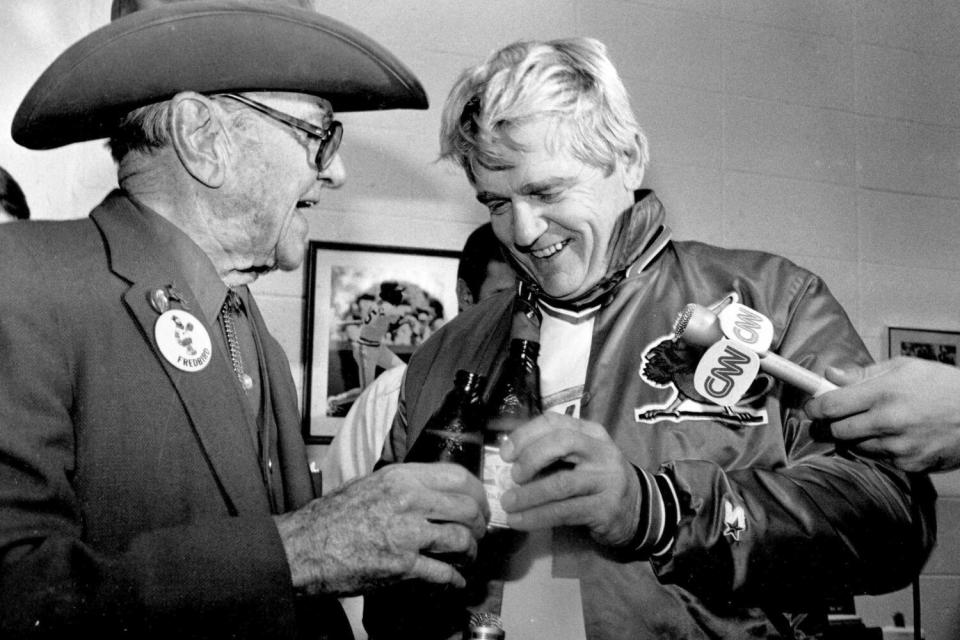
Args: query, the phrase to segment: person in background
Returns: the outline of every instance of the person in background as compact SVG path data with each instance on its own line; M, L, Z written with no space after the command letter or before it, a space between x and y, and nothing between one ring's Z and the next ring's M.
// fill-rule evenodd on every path
M24 194L19 185L10 173L0 166L0 223L16 220L26 220L30 218L30 211Z
M7 224L0 228L0 585L0 638L85 636L103 638L352 638L352 630L336 598L412 578L456 587L465 581L455 565L472 558L487 517L481 482L457 466L399 465L370 475L333 494L318 498L307 460L289 361L266 327L247 285L275 269L295 270L305 257L308 212L329 188L342 187L347 173L338 151L343 130L334 111L427 107L427 98L412 72L370 37L312 10L309 2L115 0L110 24L88 35L52 63L25 97L13 121L13 139L36 150L107 137L118 168L118 187L87 217L35 225Z
M398 365L383 371L356 399L320 465L324 489L333 489L354 478L369 473L379 458L382 447L395 415L401 381L407 365ZM457 289L458 311L462 312L482 300L514 287L515 275L506 263L498 241L494 235L490 224L486 223L473 231L468 237L462 249L457 272Z
M909 357L898 357L865 367L847 369L827 368L824 377L842 387L809 400L805 408L811 417L829 421L830 436L846 446L865 455L888 460L901 469L913 472L940 472L960 469L960 371L957 367L933 361Z
M384 449L384 463L403 460L459 368L494 373L512 336L538 336L542 414L513 430L499 451L517 485L501 496L509 527L528 534L499 577L463 604L472 611L500 612L506 637L566 639L808 637L824 632L828 598L890 591L909 585L935 542L934 492L926 476L911 477L883 462L856 456L811 438L803 391L761 377L744 401L722 408L688 391L702 353L679 339L674 319L689 302L709 307L734 300L769 318L775 330L771 350L814 371L870 363L869 355L847 316L820 278L777 255L672 240L663 204L642 185L649 152L626 91L602 43L588 38L512 43L461 74L447 98L442 115L441 155L462 167L523 286L530 291L541 314L521 313L527 300L497 295L460 315L415 352L408 365L394 425ZM464 615L436 616L447 625L437 628L427 602L398 597L363 615L372 638L405 637L392 623L391 610L402 607L421 638L454 636ZM746 373L733 358L708 370L718 389Z

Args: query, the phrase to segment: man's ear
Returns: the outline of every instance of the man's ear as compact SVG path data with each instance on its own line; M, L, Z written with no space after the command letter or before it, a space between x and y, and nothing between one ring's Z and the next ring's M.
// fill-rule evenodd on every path
M625 186L632 191L639 189L642 185L645 172L641 151L641 142L639 137L635 137L631 152L623 155L623 166Z
M183 92L171 98L171 134L173 146L181 163L190 175L209 188L218 188L223 185L226 176L225 133L221 119L210 98L193 92Z
M461 278L458 278L456 287L456 291L459 309L461 311L465 310L470 307L475 303L474 297L466 281Z

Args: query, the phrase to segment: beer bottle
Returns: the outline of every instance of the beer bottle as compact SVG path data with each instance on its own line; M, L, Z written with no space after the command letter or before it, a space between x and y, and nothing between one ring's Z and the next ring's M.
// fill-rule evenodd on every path
M464 592L426 583L412 583L382 588L365 594L364 615L363 621L369 636L374 640L384 640L396 638L445 638L461 633L469 621ZM431 416L405 457L404 462L450 462L462 465L479 478L481 472L483 439L482 431L484 418L481 396L484 377L466 370L458 370L455 375L453 388L447 393L439 407ZM467 577L471 574L470 568L462 557L452 554L429 554L434 558L451 564Z
M512 338L510 345L510 351L502 372L495 385L488 400L487 423L484 433L484 466L482 478L491 510L490 526L506 527L506 516L500 505L500 496L513 484L510 475L510 465L502 460L499 449L511 430L520 423L527 421L542 413L540 390L540 373L537 361L540 347L538 342L532 339Z
M517 421L529 420L542 412L540 393L539 367L537 362L540 346L538 342L532 339L512 338L510 346L509 354L502 373L491 393L489 404L491 411L491 419L499 418Z
M458 370L455 375L454 386L447 394L439 407L431 417L405 457L404 462L450 462L461 464L479 478L482 464L483 418L481 396L484 377L466 370Z

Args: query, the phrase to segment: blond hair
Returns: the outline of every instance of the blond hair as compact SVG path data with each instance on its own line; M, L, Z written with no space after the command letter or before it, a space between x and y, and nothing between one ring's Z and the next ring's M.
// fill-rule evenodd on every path
M520 41L497 50L482 63L464 71L457 80L444 105L440 136L441 159L452 160L462 167L473 184L477 166L492 170L509 169L501 149L521 150L511 135L511 129L536 119L547 118L554 121L553 150L564 145L579 160L610 172L620 158L638 156L644 168L649 160L648 142L633 113L627 92L602 43L592 38L571 38L550 41Z

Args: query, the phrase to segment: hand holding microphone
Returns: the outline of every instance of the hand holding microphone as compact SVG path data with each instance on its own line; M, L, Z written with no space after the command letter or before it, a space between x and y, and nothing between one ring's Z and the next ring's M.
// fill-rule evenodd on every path
M694 381L697 391L721 406L730 406L736 404L752 383L759 369L780 380L816 396L836 388L831 382L791 361L769 351L773 338L773 326L770 320L756 311L739 303L730 303L717 313L697 304L688 304L679 315L674 326L674 335L690 344L708 347L697 368Z

